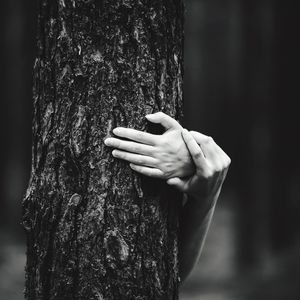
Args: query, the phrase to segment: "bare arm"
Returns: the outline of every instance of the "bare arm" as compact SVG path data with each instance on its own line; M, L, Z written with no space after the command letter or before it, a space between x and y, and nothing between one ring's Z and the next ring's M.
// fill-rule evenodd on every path
M199 201L194 199L188 199L188 200L182 212L180 219L179 246L179 266L180 282L183 283L186 279L194 267L197 263L202 251L206 236L211 222L215 207L215 205L208 209L207 209L206 205L199 205Z
M218 198L230 164L230 159L224 151L215 143L213 139L198 132L188 132L185 128L182 132L182 136L195 164L196 168L194 175L186 179L174 178L167 180L168 184L174 185L180 190L187 193L189 199L183 208L181 218L179 245L180 277L183 283L199 259L208 229L213 215L216 203Z
M147 117L149 121L162 124L167 131L162 135L155 135L127 128L116 128L113 132L118 137L105 139L105 144L118 149L113 150L113 155L117 158L125 160L129 162L132 169L147 176L159 178L167 180L167 183L175 187L188 195L188 202L183 206L180 218L179 253L179 263L181 282L187 277L198 260L203 246L217 200L230 163L230 159L220 147L209 137L197 132L189 132L181 127L177 121L166 115L160 112ZM125 141L119 138L125 138L132 141Z

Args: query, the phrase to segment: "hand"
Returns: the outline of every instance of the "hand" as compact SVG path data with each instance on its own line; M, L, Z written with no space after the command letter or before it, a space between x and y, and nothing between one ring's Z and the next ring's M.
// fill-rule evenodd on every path
M185 192L195 198L217 198L219 194L227 173L231 160L223 150L215 143L213 139L198 132L190 131L189 133L185 128L182 132L182 136L193 159L196 169L194 175L187 179L173 178L169 179L167 183L176 187L183 192Z
M117 138L108 138L103 142L108 146L116 148L112 153L114 157L128 161L132 169L144 175L164 179L168 179L174 177L183 177L192 175L195 170L194 164L181 134L183 128L176 120L161 112L145 116L150 122L160 124L167 130L161 135L156 135L128 128L119 127L114 129L113 132L117 137L129 139L128 141Z

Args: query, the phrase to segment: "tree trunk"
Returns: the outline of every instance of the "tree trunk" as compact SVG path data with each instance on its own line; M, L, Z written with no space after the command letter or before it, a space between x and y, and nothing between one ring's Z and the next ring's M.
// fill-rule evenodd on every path
M103 144L104 139L112 134L112 129L119 125L153 132L157 129L148 125L144 115L161 110L179 120L182 114L183 48L183 0L117 0L111 1L101 0L40 0L38 15L37 54L34 66L34 83L33 94L34 104L32 166L28 188L23 200L23 225L27 234L26 299L178 299L178 216L182 196L163 182L142 177L133 172L126 163L113 158L110 149Z

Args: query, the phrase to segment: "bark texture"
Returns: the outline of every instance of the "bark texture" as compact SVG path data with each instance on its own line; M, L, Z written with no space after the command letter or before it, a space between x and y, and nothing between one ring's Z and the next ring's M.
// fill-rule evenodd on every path
M177 245L178 217L181 195L167 186L162 181L143 178L132 171L127 164L113 158L110 149L103 144L103 140L112 134L112 129L117 126L125 126L143 130L153 131L143 116L161 110L178 119L182 113L183 49L183 0L39 0L37 48L37 55L34 66L34 83L33 94L34 106L33 129L32 166L28 188L23 200L23 225L27 234L26 299L178 299L178 276Z

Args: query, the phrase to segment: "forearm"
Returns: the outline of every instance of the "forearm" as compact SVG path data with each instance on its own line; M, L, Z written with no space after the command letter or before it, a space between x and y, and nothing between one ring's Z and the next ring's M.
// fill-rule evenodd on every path
M190 197L187 202L184 206L181 214L180 221L179 244L179 275L182 283L188 276L197 262L199 258L204 244L205 238L209 228L214 211L216 203L218 197L217 196L212 199L195 199Z
M188 132L187 130L182 128L180 124L170 117L161 112L146 116L150 122L164 126L166 130L162 135L157 135L129 128L123 128L121 127L113 129L114 137L105 139L105 145L116 148L112 153L114 157L128 161L132 169L137 172L146 176L163 179L167 180L168 184L189 195L197 195L194 199L189 199L182 209L181 215L179 239L179 269L181 281L185 280L198 260L200 255L213 214L216 201L218 197L216 190L220 190L228 169L230 163L230 159L224 151L216 144L212 138L195 131ZM199 195L203 195L201 199Z

